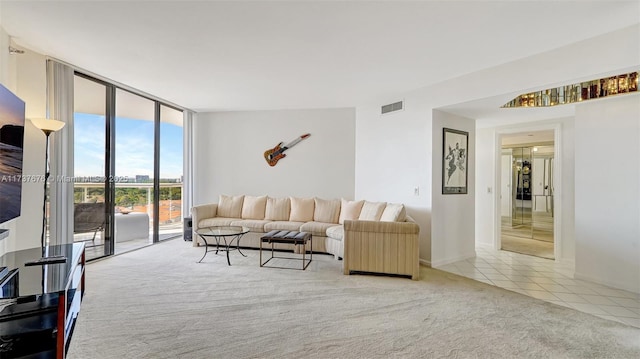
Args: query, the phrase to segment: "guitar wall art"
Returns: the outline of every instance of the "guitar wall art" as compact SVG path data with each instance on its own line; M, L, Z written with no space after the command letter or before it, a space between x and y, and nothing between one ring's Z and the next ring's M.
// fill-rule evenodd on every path
M311 134L307 133L295 139L291 142L283 146L284 142L281 142L273 148L269 149L264 152L264 157L269 166L275 166L280 159L286 157L285 151L294 146L304 139L308 138Z

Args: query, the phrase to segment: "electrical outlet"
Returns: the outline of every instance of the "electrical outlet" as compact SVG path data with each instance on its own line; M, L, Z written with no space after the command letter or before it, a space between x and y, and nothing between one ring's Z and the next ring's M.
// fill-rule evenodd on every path
M415 186L417 187L414 187L414 196L419 196L419 186Z
M487 187L487 193L490 194L492 193L492 187Z

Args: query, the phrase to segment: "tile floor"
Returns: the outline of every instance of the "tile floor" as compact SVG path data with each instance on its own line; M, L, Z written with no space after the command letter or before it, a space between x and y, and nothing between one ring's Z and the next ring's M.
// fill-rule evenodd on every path
M477 248L475 258L465 260L438 267L436 268L546 301L640 328L640 295L630 292L572 278L573 269L569 266L557 263L551 260L504 251L496 251L483 248Z

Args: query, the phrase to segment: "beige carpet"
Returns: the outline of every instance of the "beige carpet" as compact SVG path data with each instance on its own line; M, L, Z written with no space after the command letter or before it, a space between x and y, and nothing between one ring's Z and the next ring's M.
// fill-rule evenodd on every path
M548 303L438 270L422 268L420 281L388 277L341 274L340 262L329 256L315 256L307 272L258 267L257 251L247 251L248 259L232 252L232 266L228 267L223 256L209 254L201 264L196 263L204 250L181 240L173 240L87 265L87 290L68 355L70 359L105 358L374 358L640 358L640 329Z

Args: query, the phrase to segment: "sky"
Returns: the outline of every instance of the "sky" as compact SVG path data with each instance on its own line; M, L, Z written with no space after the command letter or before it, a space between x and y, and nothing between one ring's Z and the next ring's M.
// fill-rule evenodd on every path
M8 124L24 126L25 103L3 86L0 84L0 126Z
M115 176L133 178L137 175L147 175L153 179L153 121L131 119L118 117L116 121L116 163ZM74 124L75 176L104 176L105 140L105 120L104 116L92 114L75 113ZM182 177L183 149L183 137L182 127L161 122L160 133L160 168L161 178L178 178Z

